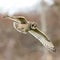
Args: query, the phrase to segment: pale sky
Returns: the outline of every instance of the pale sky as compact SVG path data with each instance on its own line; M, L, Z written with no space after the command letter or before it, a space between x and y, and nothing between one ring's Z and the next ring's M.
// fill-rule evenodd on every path
M0 0L0 13L3 13L8 12L8 14L14 14L15 12L22 11L33 10L31 9L36 8L34 7L42 1L40 0ZM53 0L45 0L45 1L48 5L52 5L54 3Z

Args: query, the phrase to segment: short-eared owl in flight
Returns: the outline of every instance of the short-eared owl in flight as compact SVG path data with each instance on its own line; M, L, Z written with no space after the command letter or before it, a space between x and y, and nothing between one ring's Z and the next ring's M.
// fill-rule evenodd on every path
M30 22L26 19L24 18L26 17L20 16L15 16L11 17L7 16L7 18L10 18L8 19L13 20L13 26L17 31L22 33L27 34L28 32L42 43L45 48L46 46L46 48L55 52L56 50L53 44L52 43L42 31L40 31L40 30L35 22Z

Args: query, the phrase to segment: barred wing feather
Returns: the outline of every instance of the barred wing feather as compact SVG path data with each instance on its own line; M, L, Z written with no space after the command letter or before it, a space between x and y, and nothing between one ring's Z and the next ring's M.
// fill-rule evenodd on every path
M55 53L55 49L53 43L52 45L52 41L51 43L43 32L39 31L38 27L37 29L35 29L28 32L31 34L43 44L43 46L44 46L50 50L54 51Z

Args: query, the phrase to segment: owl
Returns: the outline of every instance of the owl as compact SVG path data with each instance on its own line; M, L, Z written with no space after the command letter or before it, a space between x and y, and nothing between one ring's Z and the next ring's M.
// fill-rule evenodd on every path
M21 16L17 16L9 17L10 16L6 17L13 21L13 26L17 31L22 33L25 34L29 33L34 37L41 42L43 46L49 50L54 51L52 52L56 52L56 50L53 44L44 33L40 30L35 22L31 22L26 19L25 17Z

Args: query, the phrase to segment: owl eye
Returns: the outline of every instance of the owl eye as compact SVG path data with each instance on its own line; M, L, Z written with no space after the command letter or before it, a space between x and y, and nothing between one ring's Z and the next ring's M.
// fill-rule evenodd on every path
M31 26L32 29L36 29L37 25L36 23L32 23Z

